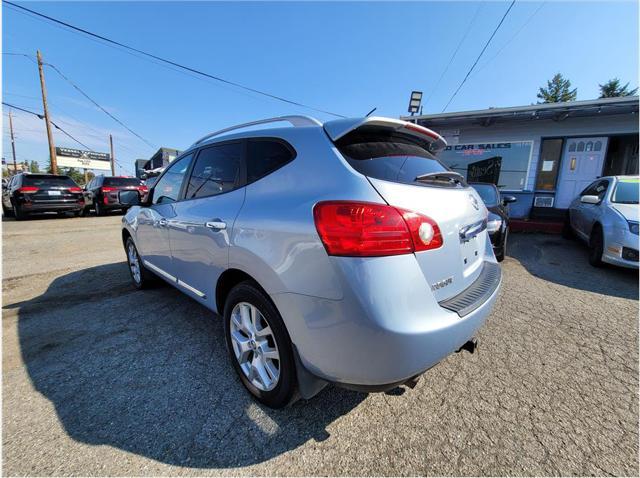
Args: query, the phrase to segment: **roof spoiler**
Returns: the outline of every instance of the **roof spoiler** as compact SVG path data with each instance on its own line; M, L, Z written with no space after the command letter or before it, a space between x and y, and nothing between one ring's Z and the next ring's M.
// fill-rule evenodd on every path
M433 151L439 151L445 148L447 144L443 137L437 133L429 129L416 124L401 120L389 118L372 116L363 118L350 118L334 120L324 123L324 129L332 140L336 141L348 134L364 126L377 126L390 129L417 137L425 141L425 139L431 143Z

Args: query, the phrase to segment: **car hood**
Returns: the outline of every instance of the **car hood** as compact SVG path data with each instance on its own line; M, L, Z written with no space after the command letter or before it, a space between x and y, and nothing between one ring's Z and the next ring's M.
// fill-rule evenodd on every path
M613 203L612 207L621 214L629 221L639 221L640 208L638 204L619 204Z

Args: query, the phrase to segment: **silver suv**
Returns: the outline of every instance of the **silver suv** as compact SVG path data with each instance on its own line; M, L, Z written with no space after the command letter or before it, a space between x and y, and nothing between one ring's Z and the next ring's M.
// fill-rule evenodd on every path
M473 347L473 337L492 309L502 277L486 232L487 210L476 192L432 155L447 144L437 133L409 122L379 117L337 120L324 123L303 116L288 116L244 124L209 134L195 143L163 172L142 205L135 191L121 191L120 202L133 206L123 218L122 236L134 285L144 289L158 276L222 317L230 359L244 385L258 400L271 407L282 407L297 397L310 398L329 382L363 391L382 391L404 383L412 385L419 375L456 350ZM278 122L288 122L292 126L274 128Z

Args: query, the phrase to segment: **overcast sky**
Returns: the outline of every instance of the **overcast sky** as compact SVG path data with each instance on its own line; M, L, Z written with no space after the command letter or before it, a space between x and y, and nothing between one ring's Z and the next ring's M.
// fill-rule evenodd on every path
M27 7L116 40L244 85L315 107L348 116L362 116L376 106L376 114L395 117L405 114L411 89L425 91L424 112L440 112L448 102L511 2L320 3L124 2L78 3L24 2ZM106 109L155 146L185 148L204 133L240 122L291 113L311 114L326 121L330 116L269 99L211 80L200 79L29 16L3 5L3 52L33 55L40 48L46 62L52 63ZM535 104L537 89L559 71L578 88L578 100L598 97L598 84L614 77L638 87L638 2L531 2L518 0L470 77L446 111ZM108 152L108 133L114 134L116 156L125 169L117 172L132 174L135 158L149 158L154 150L95 107L49 67L45 70L53 120L91 149ZM3 54L3 101L38 112L42 111L37 70L32 58ZM18 160L37 160L45 167L49 160L42 120L14 110ZM3 157L11 160L6 107L3 106ZM56 130L55 137L57 146L82 147Z

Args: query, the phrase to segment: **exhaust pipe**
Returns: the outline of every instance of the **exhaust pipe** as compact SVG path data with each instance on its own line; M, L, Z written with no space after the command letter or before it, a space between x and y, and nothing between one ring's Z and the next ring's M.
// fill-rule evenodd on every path
M472 338L461 346L456 352L458 353L462 351L466 351L472 354L475 352L478 346L478 341L476 338Z

